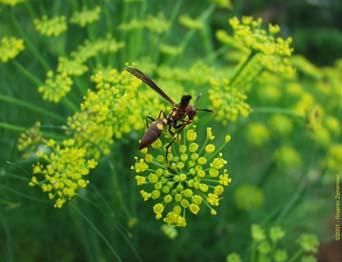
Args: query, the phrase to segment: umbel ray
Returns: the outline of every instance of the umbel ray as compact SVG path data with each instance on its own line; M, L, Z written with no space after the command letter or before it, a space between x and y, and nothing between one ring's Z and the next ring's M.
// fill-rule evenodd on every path
M199 109L195 107L201 95L198 96L194 106L189 103L192 97L190 95L186 95L182 96L180 103L176 103L152 80L142 72L140 70L130 67L126 67L127 71L136 77L141 80L154 90L169 103L173 106L169 114L166 114L161 110L157 118L156 119L150 116L146 116L146 120L147 130L141 140L139 146L140 150L149 146L160 137L163 131L167 128L168 132L171 134L172 138L171 142L167 145L166 149L166 153L177 137L187 125L191 124L198 111L213 112L212 110L208 109ZM148 126L148 120L153 122Z

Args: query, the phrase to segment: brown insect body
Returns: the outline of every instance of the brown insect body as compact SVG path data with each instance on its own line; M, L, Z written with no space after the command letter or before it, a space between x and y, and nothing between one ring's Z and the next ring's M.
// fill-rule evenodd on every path
M147 116L147 118L153 121L146 132L141 140L139 145L139 149L142 149L150 145L159 138L167 125L169 133L173 136L180 133L186 125L191 124L198 110L203 111L212 112L211 110L205 109L198 109L194 106L190 105L189 103L192 97L189 95L184 95L181 99L180 103L177 104L162 90L149 78L145 74L139 70L134 68L127 67L126 70L138 78L143 81L158 93L173 106L171 111L167 116L161 111L157 119ZM169 145L168 145L167 149L172 144L175 138L175 136ZM176 132L172 132L171 128L175 128ZM161 118L161 114L163 114L163 118ZM199 96L196 101L197 102L200 96Z
M159 138L167 124L166 121L165 117L164 119L155 120L150 126L149 128L142 138L139 145L139 150L143 149L143 148L147 147L153 143L153 142Z

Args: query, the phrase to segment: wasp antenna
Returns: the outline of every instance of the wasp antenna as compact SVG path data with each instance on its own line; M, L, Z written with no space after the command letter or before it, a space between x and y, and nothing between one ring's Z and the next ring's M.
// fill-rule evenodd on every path
M198 102L202 95L202 93L199 93L198 97L196 98L195 105L196 106Z
M210 112L213 113L214 111L210 109L200 109L196 108L197 112L198 111Z

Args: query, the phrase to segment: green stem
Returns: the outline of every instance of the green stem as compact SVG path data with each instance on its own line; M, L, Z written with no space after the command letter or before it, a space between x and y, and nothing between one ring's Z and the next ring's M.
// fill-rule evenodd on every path
M117 173L113 164L110 160L109 163L110 169L112 174L114 191L116 194L116 196L121 206L126 214L127 217L130 218L132 217L129 210L128 209L126 205L123 200L122 195L120 188L120 183L118 182L118 178Z
M212 51L210 55L206 55L208 56L204 59L207 61L211 61L215 59L220 55L224 54L229 48L228 46L223 46L218 49L214 51Z
M282 219L289 213L290 213L293 208L299 203L301 199L304 195L307 185L306 181L303 181L292 198L284 208L277 218L276 219L275 223L278 224L280 223L281 219Z
M67 108L73 112L75 112L79 109L78 108L69 98L65 97L64 97L62 101L62 102Z
M3 122L0 122L0 128L2 128L11 131L19 132L23 132L29 129L28 127L24 127L11 124ZM40 132L45 136L49 137L50 138L54 138L61 141L62 137L54 133L43 131Z
M106 238L101 232L89 218L79 209L74 205L71 203L70 202L71 207L83 218L98 235L105 243L108 247L116 259L118 261L122 261L118 254L117 253L109 242Z
M284 114L289 115L295 117L302 118L304 117L299 114L298 114L291 110L285 108L267 107L254 107L252 111L252 113L258 113L275 114Z
M303 251L302 249L298 251L292 256L292 258L287 261L290 262L298 261L298 258L302 255Z
M203 23L207 22L206 21L210 16L214 10L216 6L215 4L211 4L200 16L200 21ZM186 35L180 46L184 52L187 47L190 41L196 32L196 30L194 29L192 30L190 30ZM174 60L177 58L173 58L168 62L172 63L176 61ZM176 57L179 58L179 57L180 56Z
M0 94L0 101L6 102L14 105L28 109L32 111L34 111L52 118L61 122L64 122L65 120L63 117L53 112L49 111L45 108L42 108L36 105L17 99L6 95Z
M23 132L27 130L27 128L23 127L21 127L14 125L6 123L0 122L0 128L6 129L12 131L19 132Z
M228 85L232 85L236 80L243 70L253 58L257 53L253 51L251 51L245 60L240 66L233 76L230 80L228 84Z
M178 0L173 9L169 20L170 26L171 28L173 24L178 14L179 14L180 8L184 0ZM156 55L154 61L159 61L160 55L160 47L159 49L160 43L163 43L169 36L171 32L171 30L168 30L161 38L159 42L159 45L156 52L155 53Z
M42 84L42 81L34 75L28 70L23 66L15 60L12 60L12 62L19 71L28 79L35 85L38 86Z
M50 70L50 67L44 58L38 51L27 36L22 29L21 25L18 22L14 14L14 12L12 8L11 16L13 23L16 29L21 36L24 40L25 43L31 51L35 57L47 71Z

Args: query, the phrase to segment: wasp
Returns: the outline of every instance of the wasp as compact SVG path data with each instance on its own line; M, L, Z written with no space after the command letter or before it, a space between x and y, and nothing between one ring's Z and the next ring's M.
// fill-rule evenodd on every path
M147 130L140 141L139 150L143 149L149 146L160 137L163 131L167 128L172 137L171 142L167 145L166 149L166 153L177 137L187 125L191 124L193 120L196 115L197 111L214 112L209 109L200 109L196 108L196 106L190 105L190 100L193 98L189 95L182 96L180 103L176 103L152 80L142 72L135 68L130 67L126 67L127 71L145 83L155 91L169 103L173 106L169 114L165 114L162 109L156 119L150 116L146 116L146 122ZM201 95L199 95L196 100L196 105ZM153 122L148 126L148 120Z

